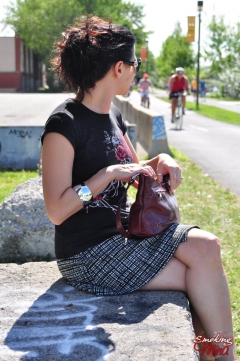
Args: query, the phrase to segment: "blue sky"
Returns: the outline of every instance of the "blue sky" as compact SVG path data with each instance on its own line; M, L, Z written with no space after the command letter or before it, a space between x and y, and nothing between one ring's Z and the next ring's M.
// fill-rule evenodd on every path
M197 7L197 0L128 0L131 2L138 5L144 5L144 12L146 15L143 21L146 26L147 30L151 30L155 32L149 36L149 48L155 56L158 56L163 42L168 36L172 34L175 24L179 20L185 36L187 29L187 16L198 16ZM231 23L233 25L240 21L240 6L237 0L204 0L203 11L201 17L202 17L201 32L201 43L203 47L208 35L207 31L207 27L213 15L225 15L225 23ZM0 0L0 19L4 18L4 5L10 4L11 0ZM8 31L7 35L12 35L12 31ZM197 49L197 41L194 45L194 49ZM198 34L196 30L196 40L198 36ZM196 18L196 24L198 28L198 23Z

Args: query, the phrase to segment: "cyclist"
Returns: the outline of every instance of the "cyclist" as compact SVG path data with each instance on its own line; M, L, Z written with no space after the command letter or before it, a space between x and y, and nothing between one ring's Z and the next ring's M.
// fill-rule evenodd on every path
M138 90L140 91L141 97L141 106L144 102L144 97L148 98L147 99L147 103L149 109L150 106L150 99L149 97L150 91L149 89L153 90L153 87L152 82L149 78L148 74L146 73L144 73L141 80L139 81L138 86Z
M174 116L177 104L178 94L176 93L183 92L182 100L183 104L183 114L185 114L186 93L186 91L189 91L189 82L187 76L184 75L184 68L180 67L176 67L176 73L171 76L169 87L169 93L170 93L169 97L171 100L172 113L172 117L171 121L173 124L174 120Z

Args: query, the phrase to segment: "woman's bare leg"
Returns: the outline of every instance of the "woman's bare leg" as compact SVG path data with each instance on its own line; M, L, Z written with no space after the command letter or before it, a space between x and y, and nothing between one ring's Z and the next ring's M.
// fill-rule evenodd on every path
M196 336L203 335L201 336L206 337L203 327L193 307L190 302L190 308L192 319L193 326L194 330ZM200 361L214 361L215 359L212 355L208 355L204 354L205 355L200 355Z
M172 119L174 117L176 108L177 106L177 98L173 97L171 100L171 104L172 114Z
M232 319L229 292L225 273L222 265L219 241L215 236L207 232L197 229L190 229L188 236L188 240L179 245L172 259L166 267L152 280L141 289L181 290L187 292L191 303L204 329L205 334L208 338L212 338L218 333L227 338L233 338ZM229 346L229 355L225 355L218 358L218 361L237 360L237 358L234 346ZM180 261L183 265L177 263L175 258Z

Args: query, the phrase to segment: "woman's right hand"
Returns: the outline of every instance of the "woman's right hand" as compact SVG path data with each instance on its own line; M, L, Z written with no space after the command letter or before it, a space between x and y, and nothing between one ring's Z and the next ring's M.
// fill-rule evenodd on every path
M110 166L108 167L108 171L112 173L112 176L113 180L123 181L128 183L132 176L138 173L142 173L149 176L153 178L155 178L156 174L151 166L144 166L140 164L136 163L133 163L129 164L121 164Z

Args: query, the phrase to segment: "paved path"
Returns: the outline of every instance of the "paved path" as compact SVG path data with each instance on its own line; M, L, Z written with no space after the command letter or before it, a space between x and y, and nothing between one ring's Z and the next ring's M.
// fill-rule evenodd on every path
M62 102L67 98L73 96L69 94L59 93L42 94L32 93L0 93L0 126L27 126L25 125L43 126L48 118L51 112Z

